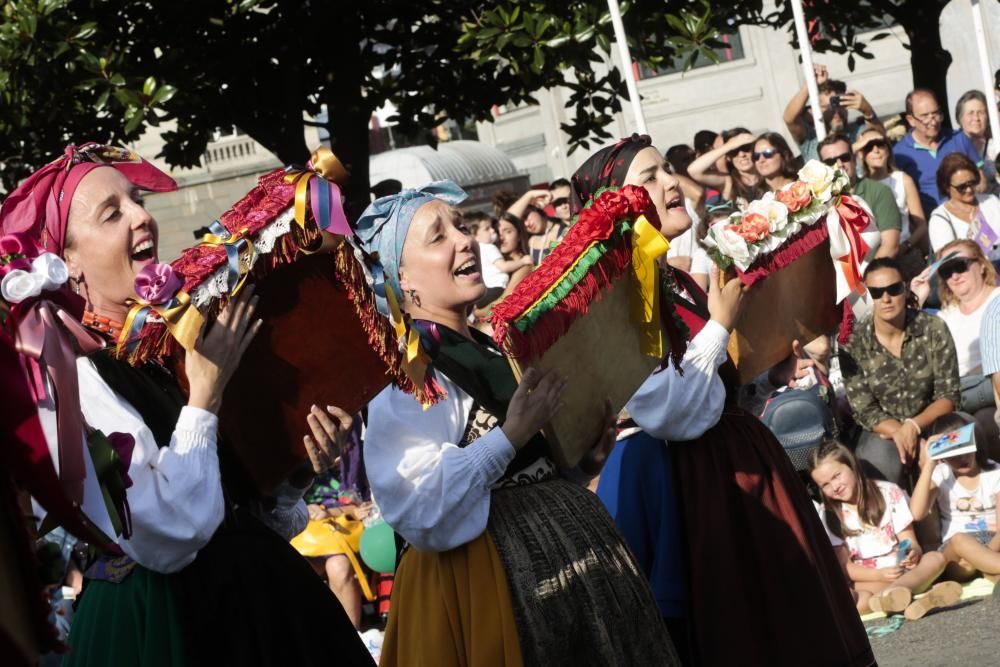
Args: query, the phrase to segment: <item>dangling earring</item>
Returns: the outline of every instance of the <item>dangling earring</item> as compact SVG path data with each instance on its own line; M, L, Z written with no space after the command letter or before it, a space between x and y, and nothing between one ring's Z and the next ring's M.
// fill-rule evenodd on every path
M416 293L414 289L410 289L408 292L411 302L419 308L421 304L419 296Z
M80 284L82 281L82 276L72 276L71 288L75 293L79 295L80 291Z

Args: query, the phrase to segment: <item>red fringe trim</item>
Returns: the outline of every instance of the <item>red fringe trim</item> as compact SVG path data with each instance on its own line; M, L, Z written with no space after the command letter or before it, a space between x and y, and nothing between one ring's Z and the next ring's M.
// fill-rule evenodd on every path
M775 272L787 266L822 243L829 235L825 222L818 222L804 228L790 238L785 244L769 255L759 257L744 273L737 268L737 273L744 284L750 287Z
M839 328L837 340L839 344L844 345L848 343L853 332L856 320L849 298L845 298L842 302L842 309L843 307L842 317Z

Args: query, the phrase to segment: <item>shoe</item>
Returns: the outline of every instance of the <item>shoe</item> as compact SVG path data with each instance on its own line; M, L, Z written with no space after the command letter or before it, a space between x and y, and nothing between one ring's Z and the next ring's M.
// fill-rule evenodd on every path
M926 595L912 602L904 611L905 618L909 620L918 620L935 608L947 607L956 603L961 599L962 591L961 585L956 582L949 581L935 584Z
M900 587L894 587L883 590L879 593L872 596L869 601L869 606L873 611L885 613L885 614L898 613L904 611L911 602L912 596L910 589Z

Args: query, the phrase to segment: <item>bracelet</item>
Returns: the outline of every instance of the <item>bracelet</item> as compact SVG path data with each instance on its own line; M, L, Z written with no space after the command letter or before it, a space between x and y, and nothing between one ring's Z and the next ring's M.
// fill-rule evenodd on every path
M904 424L907 423L911 423L916 429L919 436L922 432L922 430L918 423L912 418L907 418L904 420Z

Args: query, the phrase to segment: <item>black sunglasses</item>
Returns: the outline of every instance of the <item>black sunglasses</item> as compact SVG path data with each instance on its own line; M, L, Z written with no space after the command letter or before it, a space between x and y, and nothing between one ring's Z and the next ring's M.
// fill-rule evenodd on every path
M964 257L958 257L942 264L938 271L941 280L946 281L956 274L961 274L967 272L974 261L972 258Z
M769 159L774 156L777 155L778 151L774 149L764 149L760 151L756 151L752 152L752 158L753 162L757 162L761 158Z
M569 197L561 197L552 200L552 206L557 207L569 204Z
M883 287L877 287L869 286L868 289L874 301L881 299L883 295L887 293L892 297L897 297L903 294L905 287L903 282L899 281Z
M729 151L726 153L727 157L732 158L737 156L742 153L752 153L752 144L745 144Z
M823 159L822 162L828 166L834 166L839 163L851 163L851 155L848 151L844 153L834 157Z
M864 154L866 155L876 148L887 149L889 143L882 139L878 139L868 142L862 149Z
M978 179L974 179L960 184L950 186L959 192L964 194L973 191L976 186L978 185L979 181Z

